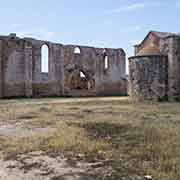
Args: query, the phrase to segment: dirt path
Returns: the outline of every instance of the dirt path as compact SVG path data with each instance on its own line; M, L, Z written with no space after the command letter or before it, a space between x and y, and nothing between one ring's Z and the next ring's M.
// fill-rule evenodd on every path
M0 161L0 180L83 180L87 179L88 180L93 180L93 177L91 177L91 172L93 164L84 163L79 161L77 164L77 162L72 166L68 160L68 159L62 156L59 156L55 158L46 155L41 152L34 152L26 155L20 155L15 158L15 159L7 161Z
M7 104L14 105L23 105L21 104L28 105L34 104L36 105L49 104L49 103L53 104L60 103L71 103L86 102L101 101L103 102L116 101L120 100L119 101L127 100L130 98L126 97L93 97L89 98L50 98L34 99L22 99L16 100L18 99L4 100L0 100L0 106L3 105Z

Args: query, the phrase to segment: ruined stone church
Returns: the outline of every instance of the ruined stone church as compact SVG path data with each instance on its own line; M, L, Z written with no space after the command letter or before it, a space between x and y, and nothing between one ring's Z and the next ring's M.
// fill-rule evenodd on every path
M85 96L123 95L127 95L126 64L126 55L123 49L101 48L97 48L85 46L73 45L66 45L28 38L18 38L15 33L8 36L0 36L0 98L17 97L33 97L56 96L69 96L74 97ZM132 98L139 100L158 100L162 101L166 100L180 100L180 34L151 31L140 44L135 45L135 56L129 58L129 75L128 92ZM46 51L46 56L42 53Z
M124 95L127 93L126 70L125 60L126 61L125 53L123 49L98 48L75 45L64 45L47 41L43 41L30 38L18 38L15 33L8 36L0 36L0 98L9 97L25 97L48 96L90 96L113 95ZM46 58L42 54L43 49L46 49Z
M143 100L174 101L180 100L180 36L179 34L151 31L145 38L141 43L135 46L135 56L129 58L129 93L132 98L139 100Z

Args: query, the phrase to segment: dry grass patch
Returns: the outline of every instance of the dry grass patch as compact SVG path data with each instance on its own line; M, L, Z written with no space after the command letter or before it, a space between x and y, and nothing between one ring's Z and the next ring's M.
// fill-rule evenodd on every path
M46 150L59 151L72 151L76 153L83 153L87 154L92 153L96 153L99 151L103 151L109 149L111 147L109 142L101 138L95 139L93 139L93 140L89 138L87 132L82 128L75 126L70 126L64 123L61 123L58 127L57 131L54 136L50 137L46 142L44 146L44 147Z
M154 180L180 180L180 109L178 103L136 103L126 99L121 99L103 101L96 99L79 102L74 102L36 105L26 105L23 111L24 105L12 106L10 110L5 104L0 111L7 120L14 117L21 122L25 119L20 119L18 115L31 115L32 112L38 115L26 123L33 127L48 127L52 126L57 128L56 132L43 137L35 137L24 139L0 139L0 149L8 154L14 154L23 153L36 150L43 150L47 152L61 153L72 152L72 154L82 153L88 156L96 157L99 152L103 152L103 157L112 160L109 164L113 170L112 176L107 180L113 180L125 178L132 179L131 177L143 177L147 174L152 175Z
M0 140L0 149L2 153L4 159L8 159L12 158L12 159L16 157L16 155L20 154L24 154L29 152L39 150L39 146L41 143L42 139L39 137L21 138L13 138L1 137Z
M12 138L1 137L0 142L0 151L1 149L4 155L4 158L12 158L19 154L30 153L28 152L36 151L40 151L42 150L48 153L48 152L55 153L59 152L63 153L72 152L75 154L82 153L88 155L95 154L99 152L104 151L103 152L111 148L110 143L109 141L105 140L102 138L95 139L93 140L88 137L88 135L84 129L76 126L70 126L65 123L59 123L56 132L51 134L47 134L46 136L32 137L20 138L16 137ZM42 122L38 122L41 124L42 126Z

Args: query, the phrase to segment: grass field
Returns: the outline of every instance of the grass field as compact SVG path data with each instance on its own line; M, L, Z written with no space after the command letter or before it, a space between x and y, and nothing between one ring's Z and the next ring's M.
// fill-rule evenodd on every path
M18 154L25 154L35 151L41 151L56 156L62 154L70 158L79 156L86 162L104 162L100 165L111 169L107 172L104 172L102 178L102 173L94 172L97 179L109 180L130 179L143 179L145 175L151 175L154 180L180 180L180 104L176 103L137 103L133 102L128 98L110 97L110 98L54 99L53 98L28 100L29 99L11 100L4 100L0 101L0 156L4 161L15 158Z

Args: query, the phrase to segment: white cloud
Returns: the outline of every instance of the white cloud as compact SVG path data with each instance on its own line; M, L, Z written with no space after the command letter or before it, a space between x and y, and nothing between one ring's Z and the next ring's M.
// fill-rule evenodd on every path
M38 28L36 29L27 29L27 30L25 29L21 31L17 32L17 35L20 37L31 37L38 38L44 40L53 40L51 39L55 36L55 32L46 30L45 28Z
M12 24L11 25L12 28L17 28L21 26L21 25L17 23L14 23Z
M129 32L136 32L141 30L142 28L142 27L138 25L134 25L136 26L127 27L125 30Z
M138 25L130 25L132 26L122 27L118 30L122 33L132 33L141 31L143 28L142 26Z
M46 29L42 28L40 28L37 32L37 34L41 35L39 36L45 39L50 39L54 37L55 36L55 32L51 31L47 31Z
M159 7L171 7L172 5L172 3L170 4L166 2L138 2L140 3L136 2L138 3L134 3L127 5L125 5L119 8L113 9L108 11L108 13L115 13L119 14L117 13L127 12L131 12L143 10L143 9L151 7L151 8L154 7L152 8ZM180 3L178 2L179 3L175 3L175 6L180 8ZM174 4L173 5L174 7Z
M133 3L135 4L130 4L126 6L123 6L119 8L111 10L112 13L116 13L127 12L131 12L143 9L148 5L144 3Z

